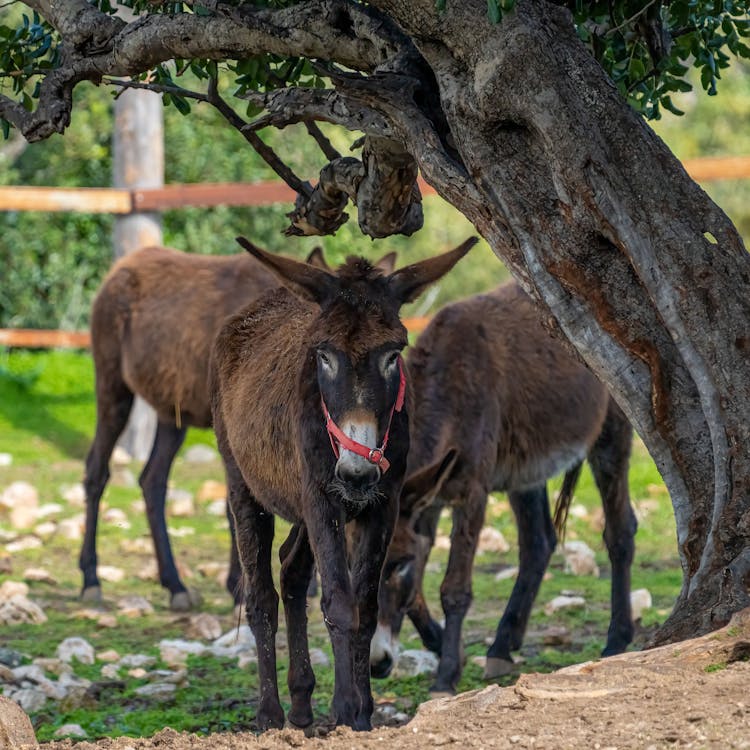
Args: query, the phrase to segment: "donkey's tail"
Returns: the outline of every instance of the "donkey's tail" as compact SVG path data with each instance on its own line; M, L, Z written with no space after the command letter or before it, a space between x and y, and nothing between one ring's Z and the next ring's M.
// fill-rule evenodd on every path
M583 464L584 462L580 461L565 473L562 486L556 500L554 509L553 524L559 540L564 542L566 524L575 488L580 477Z

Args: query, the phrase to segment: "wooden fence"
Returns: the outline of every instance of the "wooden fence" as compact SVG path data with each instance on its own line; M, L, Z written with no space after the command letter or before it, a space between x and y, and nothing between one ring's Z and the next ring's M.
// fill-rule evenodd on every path
M20 186L0 187L0 211L29 211L127 214L146 211L155 212L190 206L199 207L228 206L260 206L278 203L293 203L297 194L284 183L274 181L255 183L212 183L167 185L161 188L132 190L111 188L59 188ZM91 344L88 332L79 332L21 329L0 329L0 346L10 346L34 348L86 348ZM742 157L706 157L684 160L683 165L690 176L698 182L750 178L750 156ZM428 318L412 318L404 321L410 331L419 332L427 325ZM420 178L419 185L423 195L433 195L436 191Z

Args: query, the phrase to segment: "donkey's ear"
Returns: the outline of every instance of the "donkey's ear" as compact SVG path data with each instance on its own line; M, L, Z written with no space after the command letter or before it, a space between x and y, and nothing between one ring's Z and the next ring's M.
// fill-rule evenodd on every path
M458 454L456 448L450 448L444 456L434 463L410 475L405 481L401 492L402 504L402 511L409 515L412 529L421 515L432 503L455 466Z
M337 286L336 277L324 270L308 264L290 259L261 249L243 237L236 237L237 242L260 262L278 277L281 282L300 298L320 304L336 292Z
M306 259L306 263L313 266L330 272L330 267L326 261L324 256L322 247L316 246L309 254Z
M374 267L382 271L384 275L389 275L393 273L396 264L397 254L394 250L382 256L378 261L374 263Z
M477 242L479 238L471 237L455 249L441 255L407 266L396 271L389 276L389 283L393 292L402 304L413 301L431 284L436 281L449 271Z

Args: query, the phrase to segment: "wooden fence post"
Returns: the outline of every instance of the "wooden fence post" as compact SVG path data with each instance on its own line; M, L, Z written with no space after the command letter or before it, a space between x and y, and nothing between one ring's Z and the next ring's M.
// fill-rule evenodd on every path
M160 95L144 90L124 90L115 103L115 120L113 136L113 187L132 189L163 187L164 182L164 149L162 101ZM134 212L115 217L113 242L115 259L145 246L162 244L161 216L155 212ZM156 413L140 398L136 397L128 423L118 444L137 460L146 460L152 447L156 426Z

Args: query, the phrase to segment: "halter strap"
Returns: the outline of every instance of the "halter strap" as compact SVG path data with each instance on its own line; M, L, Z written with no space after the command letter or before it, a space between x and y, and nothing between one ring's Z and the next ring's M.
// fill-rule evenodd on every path
M396 399L390 411L388 423L381 446L377 448L370 448L354 440L344 433L333 420L321 394L321 402L325 421L325 425L335 457L339 458L341 448L348 450L362 457L379 468L383 474L389 469L390 463L385 457L384 453L388 443L391 425L394 412L400 412L404 405L406 382L403 364L403 359L399 355L399 387Z

